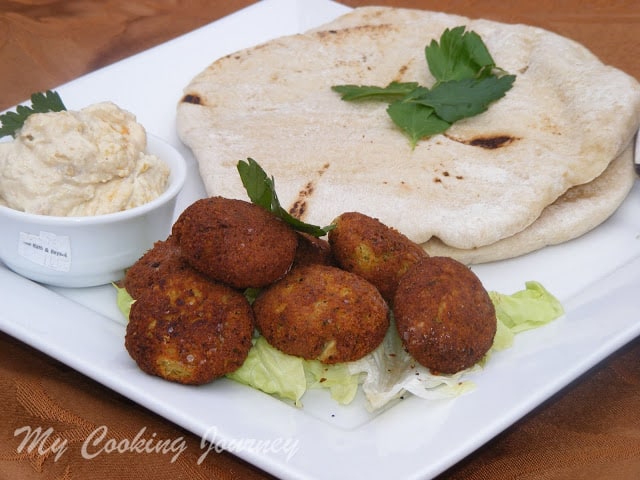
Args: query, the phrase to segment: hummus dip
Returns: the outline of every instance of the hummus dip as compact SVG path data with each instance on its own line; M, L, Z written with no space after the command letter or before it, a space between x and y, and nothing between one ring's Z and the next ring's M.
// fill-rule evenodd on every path
M77 111L39 113L29 116L13 142L0 143L0 204L14 209L36 214L56 216L85 216L112 213L139 206L157 197L165 190L168 183L169 167L156 157L145 153L147 141L145 128L137 122L134 115L110 102L101 102Z

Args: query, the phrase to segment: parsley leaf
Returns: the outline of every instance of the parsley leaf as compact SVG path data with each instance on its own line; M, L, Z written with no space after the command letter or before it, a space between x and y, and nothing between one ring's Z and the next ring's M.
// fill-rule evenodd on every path
M346 101L363 100L370 100L393 101L401 99L415 90L420 85L416 82L408 82L404 83L398 82L392 82L385 87L349 85L338 85L331 88L341 94L341 99Z
M375 100L389 102L387 113L391 119L409 138L412 148L422 139L444 132L456 121L477 115L487 110L491 103L503 97L512 87L516 77L505 72L496 65L489 51L479 35L472 31L465 31L465 25L444 30L439 42L434 39L425 48L425 56L428 68L437 82L430 88L421 86L416 82L392 82L385 87L372 86L336 85L331 89L341 94L341 99L347 101Z
M424 137L429 136L446 131L452 125L437 116L433 108L416 102L404 101L398 101L388 105L387 112L390 117L409 137L412 148Z
M46 92L35 93L31 95L31 107L21 105L17 106L15 112L7 112L0 116L0 138L11 134L15 138L17 132L23 125L26 119L34 113L57 112L67 110L58 93L53 91L46 91Z
M440 39L440 43L434 40L425 49L425 56L428 64L429 70L439 83L453 80L459 80L485 76L490 74L495 65L494 61L480 36L472 31L465 32L465 26L460 26L452 29L446 29Z
M411 98L412 102L427 106L432 107L440 118L451 124L461 119L477 115L487 110L490 103L503 97L510 88L515 80L515 76L507 75L499 78L494 76L485 77L480 79L472 79L452 80L445 83L441 83L419 95Z
M275 191L275 182L273 177L268 177L266 173L258 163L250 157L245 161L239 160L237 168L246 191L252 203L257 204L292 226L296 230L307 233L316 237L321 237L325 235L334 228L334 224L324 227L320 227L303 222L289 214L280 204Z

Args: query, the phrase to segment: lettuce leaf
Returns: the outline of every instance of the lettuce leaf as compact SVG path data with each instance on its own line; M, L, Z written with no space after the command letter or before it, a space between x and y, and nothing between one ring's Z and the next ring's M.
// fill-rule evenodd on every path
M128 320L131 307L135 300L133 299L125 288L120 287L114 283L113 285L116 289L117 292L116 301L118 309L120 310L124 317L124 318Z
M296 405L301 406L300 400L307 387L307 382L303 359L283 353L273 347L262 337L258 337L250 351L247 358L241 367L235 371L227 375L228 378L270 394L274 394L284 399L292 400Z
M273 347L262 337L258 337L249 353L248 358L240 368L226 377L270 394L293 401L295 405L302 406L301 398L308 389L315 388L329 389L332 399L341 404L349 404L356 395L359 383L359 376L351 374L346 364L326 365L318 361L312 361L286 354Z
M321 388L328 389L333 400L344 405L351 403L357 393L360 381L359 375L350 372L349 363L344 363L332 365L327 365L315 360L314 361L304 360L304 368L307 379L307 388Z
M509 295L493 291L488 292L494 305L498 322L498 330L494 342L493 350L501 350L512 346L514 334L542 326L558 318L564 314L564 310L562 304L538 282L528 280L525 284L525 289Z

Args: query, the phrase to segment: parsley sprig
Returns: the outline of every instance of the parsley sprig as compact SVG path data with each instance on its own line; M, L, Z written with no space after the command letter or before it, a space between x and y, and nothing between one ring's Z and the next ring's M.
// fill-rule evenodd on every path
M31 94L31 106L18 105L15 112L10 111L0 115L0 138L10 135L15 138L17 131L21 128L28 117L35 113L56 112L66 110L65 106L57 92L49 91Z
M237 169L239 173L244 187L252 203L256 204L264 208L292 226L296 230L310 234L316 237L321 237L327 234L335 225L331 225L324 227L320 227L303 222L290 214L281 206L276 194L275 185L275 181L273 177L269 177L259 164L253 158L247 158L247 161L240 160L237 165Z
M425 48L425 55L428 67L436 82L430 89L415 82L391 82L386 87L354 85L336 85L331 88L341 95L341 99L347 101L375 100L389 103L387 112L393 122L408 136L413 148L422 139L444 132L456 121L479 114L487 110L491 103L503 97L512 86L515 80L515 75L510 75L497 67L486 46L479 35L472 31L466 31L465 25L444 30L439 42L434 39Z

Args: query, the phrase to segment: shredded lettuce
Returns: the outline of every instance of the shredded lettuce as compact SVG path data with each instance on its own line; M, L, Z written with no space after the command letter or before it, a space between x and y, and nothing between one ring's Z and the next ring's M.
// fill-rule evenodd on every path
M362 387L366 402L366 408L370 411L378 410L408 392L425 399L438 399L454 397L472 389L474 384L462 380L463 373L448 376L440 375L433 375L427 368L420 365L405 351L394 324L392 324L383 342L375 351L359 360L349 363L349 370L354 374L361 374L364 378Z
M556 319L564 313L561 303L538 282L530 281L525 283L525 289L510 295L493 292L488 292L496 310L497 322L497 330L491 350L483 360L473 367L452 375L434 375L426 368L418 364L404 349L400 338L393 325L389 330L382 345L371 354L356 362L350 362L349 367L352 373L359 373L365 376L362 386L369 410L377 410L408 392L425 399L437 399L457 396L473 389L475 384L464 378L471 372L482 368L491 352L505 349L512 346L515 334L530 329L539 327Z
M366 408L371 411L379 410L407 393L426 399L437 399L454 397L472 390L475 385L464 377L470 373L482 368L490 353L511 347L516 333L542 326L562 316L564 312L561 303L538 282L530 281L525 283L525 289L508 295L490 290L489 295L496 309L497 329L492 348L483 361L471 368L452 375L434 375L426 368L418 364L404 349L401 340L393 323L381 345L370 354L357 361L333 365L325 365L318 361L311 361L286 354L273 347L261 335L253 339L253 345L245 362L239 369L227 375L230 379L302 406L302 399L306 391L313 388L327 389L333 400L341 404L349 404L355 397L360 384L366 400ZM127 319L133 300L124 289L115 285L118 291L117 298L118 306Z

